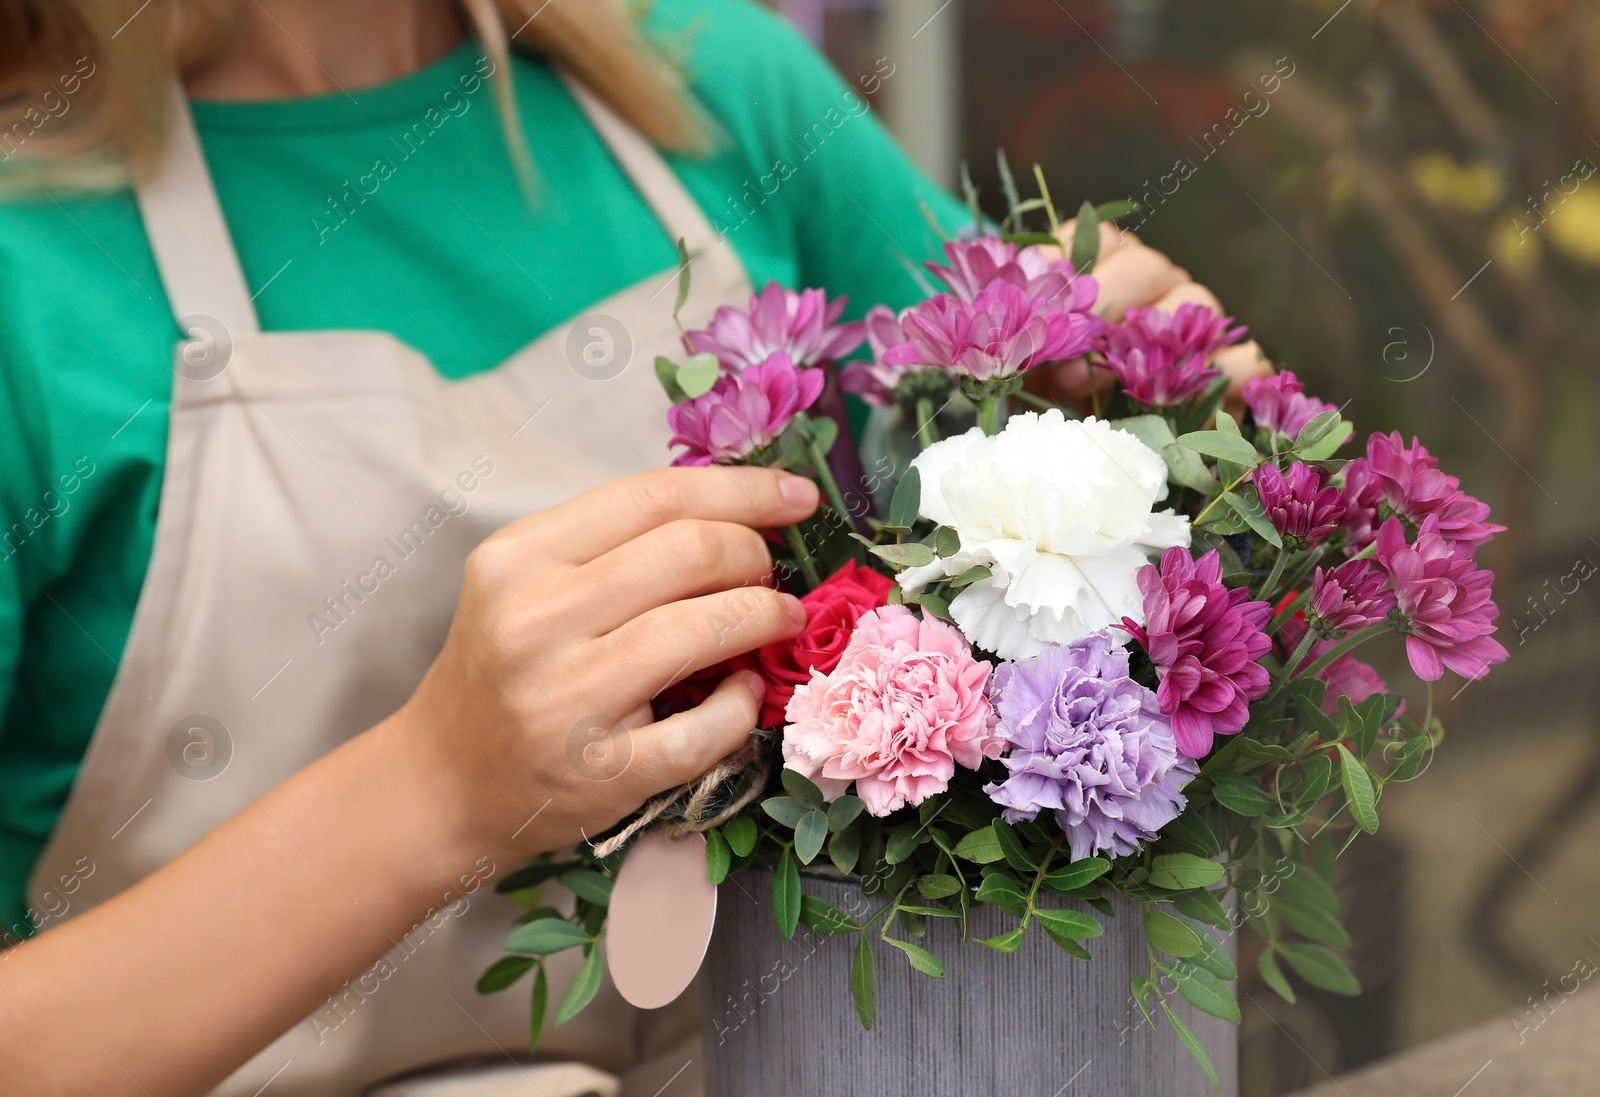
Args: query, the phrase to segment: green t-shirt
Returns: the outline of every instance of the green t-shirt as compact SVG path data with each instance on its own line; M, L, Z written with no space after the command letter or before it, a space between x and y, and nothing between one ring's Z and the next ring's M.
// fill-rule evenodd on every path
M384 329L422 351L451 379L489 368L589 305L674 264L674 245L549 66L518 57L513 75L520 116L542 185L532 208L521 195L489 84L462 95L481 65L482 49L470 39L440 61L388 85L295 101L194 104L196 123L264 330ZM91 196L55 194L0 205L0 862L0 941L26 935L25 880L58 818L112 683L150 557L164 463L173 348L179 337L132 194L125 191ZM769 280L850 295L852 316L876 302L903 307L919 296L910 261L931 257L937 242L917 208L921 199L951 228L965 212L914 168L851 88L788 26L747 0L659 0L647 28L680 50L694 93L728 136L716 155L703 159L668 157L683 184L731 242L758 288ZM356 202L344 193L362 177L379 188Z

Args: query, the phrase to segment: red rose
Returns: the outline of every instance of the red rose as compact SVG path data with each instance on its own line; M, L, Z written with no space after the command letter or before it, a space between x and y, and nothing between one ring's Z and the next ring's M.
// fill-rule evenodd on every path
M813 670L826 674L836 667L860 616L886 604L894 580L850 561L801 599L809 615L804 629L792 639L762 647L732 660L736 665L756 670L768 683L759 719L761 728L779 728L785 723L784 710L796 686L809 681Z

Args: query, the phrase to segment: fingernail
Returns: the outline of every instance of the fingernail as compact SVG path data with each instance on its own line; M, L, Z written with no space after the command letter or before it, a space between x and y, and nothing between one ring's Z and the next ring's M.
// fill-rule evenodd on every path
M740 682L758 701L764 698L765 690L765 683L759 674L752 671L739 671L733 677L737 678Z
M792 623L798 627L803 627L807 620L807 610L798 597L786 593L782 595L786 604L789 614Z
M807 478L793 475L785 475L780 480L779 486L780 494L789 505L798 508L815 506L819 497L817 485Z

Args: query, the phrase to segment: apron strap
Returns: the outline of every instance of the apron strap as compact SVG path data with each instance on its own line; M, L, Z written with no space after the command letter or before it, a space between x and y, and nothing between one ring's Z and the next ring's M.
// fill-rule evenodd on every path
M690 254L697 258L707 256L713 247L724 243L713 229L701 208L652 144L620 117L601 99L571 73L559 69L561 78L619 164L668 232L674 244L682 238Z
M185 319L198 316L214 317L235 337L259 332L259 320L198 139L192 115L180 86L175 82L172 89L167 147L156 174L136 184L135 193L165 290L180 326Z

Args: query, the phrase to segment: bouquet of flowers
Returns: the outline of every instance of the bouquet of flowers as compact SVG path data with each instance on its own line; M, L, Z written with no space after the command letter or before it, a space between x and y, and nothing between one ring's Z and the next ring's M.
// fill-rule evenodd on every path
M862 323L838 323L844 302L771 284L745 305L720 308L708 329L684 332L685 361L658 360L679 464L775 464L817 480L826 504L810 521L773 536L778 582L802 595L810 619L802 634L689 677L657 698L662 709L696 703L732 665L757 669L768 685L749 751L709 778L717 788L671 792L606 841L528 865L499 884L531 906L482 988L498 990L535 968L534 1040L544 1017L543 956L578 946L590 953L556 1020L565 1021L594 995L611 874L642 820L703 832L711 882L754 866L769 869L777 931L859 935L852 985L863 1026L874 1020L873 932L934 979L946 970L922 943L929 918L965 921L977 904L994 904L1016 924L974 945L1011 953L1032 932L1085 961L1115 893L1141 903L1150 967L1130 988L1147 1021L1158 1008L1215 1080L1204 1051L1167 1002L1174 993L1204 1012L1238 1022L1233 965L1218 936L1246 923L1266 940L1258 965L1265 982L1293 1002L1291 974L1332 993L1356 994L1358 982L1336 952L1350 945L1329 880L1337 835L1376 831L1383 790L1417 776L1443 731L1432 712L1431 686L1446 670L1475 679L1507 656L1495 633L1492 574L1474 564L1475 551L1501 529L1417 441L1373 433L1360 455L1342 456L1355 427L1287 372L1246 383L1238 411L1225 407L1226 380L1207 360L1245 331L1201 305L1130 310L1115 323L1094 313L1099 223L1132 211L1084 204L1067 234L1041 185L1041 198L1017 202L1005 221L944 244L944 262L927 265L944 290L899 313L877 306ZM1412 671L1430 687L1427 711L1415 716L1354 649L1382 636L1401 637ZM838 389L858 394L888 419L867 474L847 432L817 408ZM1037 366L1083 358L1092 406L1086 416L1023 388ZM882 904L863 921L802 892L801 872L855 876ZM578 896L571 915L538 905L536 885L556 877ZM1026 231L1025 217L1043 211L1052 233ZM838 365L865 341L872 357Z

